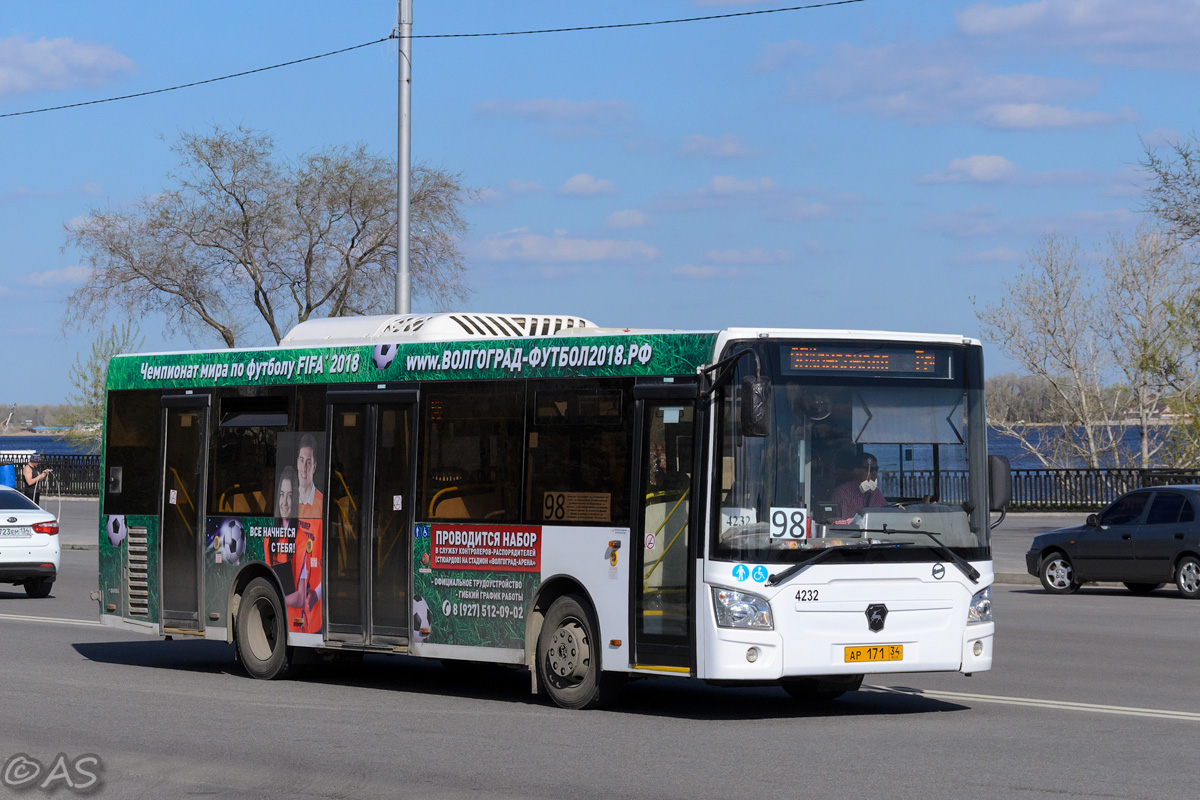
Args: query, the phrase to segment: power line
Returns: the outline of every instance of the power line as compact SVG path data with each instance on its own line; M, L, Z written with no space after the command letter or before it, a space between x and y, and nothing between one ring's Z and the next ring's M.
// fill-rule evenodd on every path
M749 11L697 17L642 22L548 29L500 32L461 34L437 34L415 35L409 38L416 39L426 38L430 39L467 38L525 35L617 29L683 23L688 23L805 10L862 2L865 0L832 0L826 2L782 8Z
M590 31L689 23L806 10L863 2L866 0L830 0L826 2L790 7L749 11L697 17L642 22L519 31L449 34L433 34L413 35L410 39L438 39L513 36ZM320 59L379 44L397 38L394 31L390 36L380 39L320 54L259 68L149 91L64 105L0 114L0 119L74 108L148 96L246 76Z
M20 116L111 102L141 97L183 89L263 72L339 54L385 42L394 37L389 36L378 40L357 45L326 53L294 60L274 65L170 87L121 96L38 109L0 114L0 118Z

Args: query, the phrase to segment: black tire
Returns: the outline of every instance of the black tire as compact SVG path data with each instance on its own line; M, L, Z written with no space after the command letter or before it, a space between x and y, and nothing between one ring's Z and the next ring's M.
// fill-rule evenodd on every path
M556 705L569 709L583 709L600 707L607 699L609 684L602 677L601 648L597 633L598 629L582 598L577 595L566 595L554 601L546 614L537 643L537 665L539 681Z
M1131 592L1138 595L1146 595L1162 587L1163 583L1138 583L1124 582L1125 587Z
M1039 577L1044 588L1047 592L1055 594L1068 594L1076 592L1080 586L1080 582L1077 578L1070 560L1066 555L1060 552L1053 552L1043 557L1039 569Z
M264 578L255 578L248 585L242 595L236 618L236 632L237 653L243 666L252 677L267 680L283 677L288 671L291 661L291 654L287 644L287 620L282 599L273 584Z
M28 597L38 599L44 598L49 596L54 582L54 578L46 577L28 578L22 583Z
M1175 575L1175 583L1181 595L1188 599L1195 599L1200 597L1200 562L1194 556L1186 556L1177 563Z
M781 686L792 698L804 703L819 703L828 702L838 698L847 692L860 690L864 675L852 675L850 676L834 676L783 679Z

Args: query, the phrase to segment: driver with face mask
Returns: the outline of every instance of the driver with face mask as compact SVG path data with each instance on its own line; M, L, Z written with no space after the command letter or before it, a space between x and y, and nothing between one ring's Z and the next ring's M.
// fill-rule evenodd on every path
M840 506L840 517L835 520L835 524L845 524L850 522L859 511L865 508L883 507L887 505L887 500L878 488L878 461L873 455L864 452L855 458L852 478L834 488L832 500Z

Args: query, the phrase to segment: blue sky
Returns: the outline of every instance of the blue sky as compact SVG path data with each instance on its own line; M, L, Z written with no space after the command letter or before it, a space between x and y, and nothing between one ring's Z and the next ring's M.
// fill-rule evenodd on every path
M1139 222L1142 147L1191 134L1199 118L1200 6L1190 0L1054 0L986 2L866 0L855 4L708 22L589 32L414 41L413 157L462 173L480 196L468 209L469 310L580 314L605 326L705 329L741 325L892 329L980 335L972 300L994 304L1041 234L1075 235L1088 250ZM0 304L7 332L0 353L0 403L61 403L69 393L68 368L94 334L60 328L64 297L82 277L81 253L64 248L64 225L94 208L119 207L161 189L174 160L168 146L182 132L238 124L271 132L285 155L361 141L378 153L396 153L396 42L392 41L313 62L154 96L0 120ZM384 38L396 23L396 2L46 2L5 4L0 29L0 114L142 92L265 66ZM613 0L594 2L415 0L415 35L492 32L647 21L799 5L798 0ZM140 320L148 349L192 347L161 335L161 320ZM1014 368L993 346L987 356L989 375Z

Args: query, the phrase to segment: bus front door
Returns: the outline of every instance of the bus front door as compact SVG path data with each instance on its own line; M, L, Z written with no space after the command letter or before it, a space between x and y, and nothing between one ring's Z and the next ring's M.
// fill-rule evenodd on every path
M325 579L328 641L391 648L408 644L410 612L409 584L413 501L412 464L415 457L414 423L416 415L416 392L330 392L330 471Z
M638 503L632 540L635 563L631 575L633 582L633 662L636 667L689 675L694 666L694 578L696 558L696 521L699 503L697 499L695 459L698 441L695 384L655 384L634 386L637 401Z
M163 451L163 481L160 508L161 554L161 621L165 631L182 632L199 632L203 630L201 607L201 568L205 541L204 496L208 449L207 444L210 395L164 396L162 404L164 438Z

